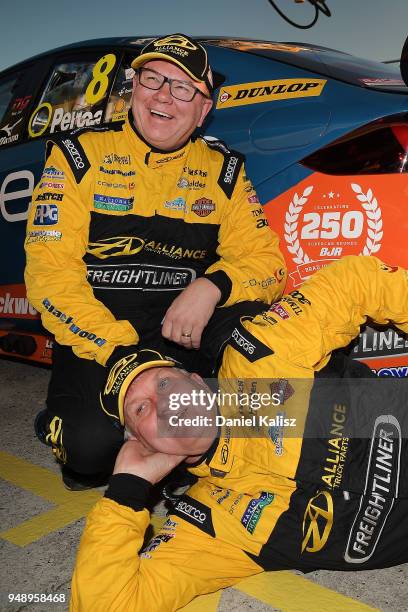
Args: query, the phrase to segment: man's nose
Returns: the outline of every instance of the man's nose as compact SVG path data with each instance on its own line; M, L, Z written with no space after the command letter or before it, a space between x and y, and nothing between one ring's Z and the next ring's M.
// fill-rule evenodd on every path
M155 91L155 93L154 97L159 100L162 101L168 101L166 102L172 101L173 98L170 91L170 83L168 82L164 82L164 83L160 89Z

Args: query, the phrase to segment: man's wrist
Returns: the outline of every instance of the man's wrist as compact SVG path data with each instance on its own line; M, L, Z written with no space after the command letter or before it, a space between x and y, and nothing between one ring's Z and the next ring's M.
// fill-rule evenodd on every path
M230 279L224 271L220 270L218 271L203 275L205 276L203 277L210 281L220 290L221 296L217 304L218 306L222 306L228 299L231 293L232 287L232 283Z
M139 476L127 473L118 473L110 477L109 481L109 485L105 493L105 497L111 499L121 505L129 507L136 511L143 510L146 506L150 494L153 486L150 482Z

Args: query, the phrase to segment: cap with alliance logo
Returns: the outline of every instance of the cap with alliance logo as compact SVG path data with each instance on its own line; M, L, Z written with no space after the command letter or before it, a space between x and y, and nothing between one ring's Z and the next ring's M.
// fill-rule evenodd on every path
M183 34L177 33L155 39L146 45L142 50L140 54L131 64L132 68L136 69L151 60L162 60L171 62L177 65L189 76L194 80L197 88L206 96L210 96L214 88L221 84L225 79L220 75L214 75L209 64L206 49L198 42Z
M61 362L72 367L74 377L78 373L79 388L84 394L82 399L77 397L78 388L73 388L72 395L63 392L56 396L58 401L51 402L36 418L35 431L41 442L52 447L54 455L59 462L78 476L93 476L108 475L112 473L116 457L124 441L124 430L123 409L125 396L128 388L137 375L150 368L181 365L155 350L142 349L138 345L117 347L109 359L106 368L87 360L79 366L78 360L68 347L58 347ZM99 399L94 397L94 387L102 389ZM88 388L86 380L87 374L92 382Z
M158 367L172 367L180 364L172 360L167 358L157 351L148 349L143 349L136 347L121 347L114 351L113 355L109 358L107 365L109 370L105 386L100 394L100 403L104 412L119 425L124 426L124 401L126 393L131 383L137 375L148 369Z

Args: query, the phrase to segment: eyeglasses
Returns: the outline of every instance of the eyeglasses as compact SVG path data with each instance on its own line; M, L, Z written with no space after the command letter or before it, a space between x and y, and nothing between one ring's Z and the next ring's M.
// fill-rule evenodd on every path
M159 90L168 81L171 95L176 99L187 102L192 101L197 93L201 93L200 90L195 87L191 84L185 81L175 79L171 79L151 69L141 67L136 71L138 74L140 84L145 87L152 90Z

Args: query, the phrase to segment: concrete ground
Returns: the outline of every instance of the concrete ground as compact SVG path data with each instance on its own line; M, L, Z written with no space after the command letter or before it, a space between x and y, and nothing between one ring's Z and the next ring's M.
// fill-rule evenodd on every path
M42 612L67 610L70 590L70 580L77 546L83 527L85 516L103 490L78 493L66 491L61 483L49 449L39 443L33 433L32 424L34 417L43 405L50 371L34 366L0 359L1 408L0 459L0 510L1 522L0 545L0 610L6 612L28 611ZM408 608L408 564L394 568L376 571L346 572L319 571L303 576L295 572L278 572L260 575L242 582L236 588L197 599L184 609L189 612L236 612L246 611L263 612L277 610L288 612L361 612L376 609L385 612L406 612ZM55 600L30 604L28 594L51 598ZM26 594L12 603L8 595ZM154 524L160 522L160 508L153 519Z

